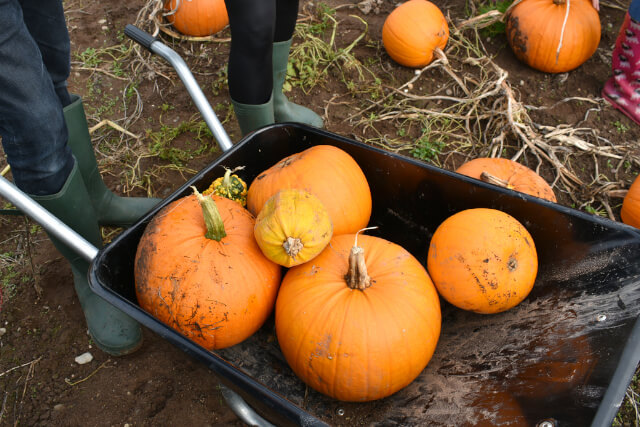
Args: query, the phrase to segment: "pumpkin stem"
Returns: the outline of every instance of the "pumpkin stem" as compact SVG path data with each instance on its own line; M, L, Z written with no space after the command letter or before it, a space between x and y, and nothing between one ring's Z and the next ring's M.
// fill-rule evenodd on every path
M301 240L297 238L288 237L282 245L285 251L291 258L295 259L298 253L302 250L304 246Z
M507 181L493 175L485 171L483 171L480 176L482 181L496 185L506 188L513 188Z
M224 225L222 218L213 199L211 197L207 197L198 192L195 186L191 186L201 206L207 231L205 237L209 239L219 241L226 236Z
M244 166L239 166L233 169L232 169L225 167L224 166L225 172L225 173L223 177L223 180L222 187L228 190L230 189L232 185L231 178L231 174L237 171L244 169Z
M349 257L349 270L345 277L345 279L349 288L363 290L371 286L371 279L367 272L367 269L364 257L364 249L358 246L357 245L357 239L359 231L363 231L378 228L376 227L368 227L358 231L355 236L355 243L351 250Z

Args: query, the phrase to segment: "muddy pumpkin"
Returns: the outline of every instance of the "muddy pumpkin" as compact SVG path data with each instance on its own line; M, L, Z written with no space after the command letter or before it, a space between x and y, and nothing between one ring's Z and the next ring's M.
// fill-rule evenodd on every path
M237 202L218 196L203 196L197 193L177 200L159 211L147 226L137 248L134 269L136 295L141 308L188 338L209 350L225 348L240 343L258 330L273 310L281 276L281 267L267 259L262 253L253 237L254 217Z
M427 263L428 271L440 295L450 303L459 308L477 313L490 314L506 311L523 301L533 288L538 268L537 252L532 237L523 225L510 215L495 209L477 208L462 211L450 216L436 229L429 246Z
M365 175L355 160L345 151L337 147L328 145L317 145L283 159L257 176L249 186L247 197L247 209L257 217L267 200L282 189L295 188L306 191L318 197L329 213L333 226L333 235L354 233L368 225L372 209L372 200L370 188Z
M458 168L455 172L489 183L531 195L554 202L558 202L550 185L541 176L531 169L513 160L502 158L476 158L465 163Z
M294 372L308 385L321 393L343 401L370 401L388 396L408 385L422 372L434 353L440 332L441 318L439 298L431 280L421 263L401 246L378 237L345 234L333 237L328 247L312 261L292 268L286 273L277 299L275 317L277 338L283 354Z
M215 34L219 32L229 24L229 19L224 0L167 0L163 2L166 19L181 33L188 36L207 36Z
M578 67L588 60L595 52L599 44L601 33L601 25L598 12L594 9L591 0L522 0L509 9L506 14L506 34L508 43L517 58L531 67L540 71L551 73L561 73L570 71Z
M636 177L625 196L623 202L620 215L622 222L637 228L640 228L640 176Z

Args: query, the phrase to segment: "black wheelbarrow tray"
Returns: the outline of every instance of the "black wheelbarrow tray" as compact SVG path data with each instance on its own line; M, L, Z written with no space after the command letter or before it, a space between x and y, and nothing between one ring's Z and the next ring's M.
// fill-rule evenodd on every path
M90 284L95 293L207 366L223 385L223 393L234 411L249 424L270 425L448 425L611 426L640 359L640 231L629 226L496 186L308 126L296 124L270 125L232 145L182 62L177 70L225 152L164 200L161 204L99 251L89 245L78 250L91 262ZM370 225L379 227L370 233L402 245L426 265L427 249L433 232L448 216L465 209L481 207L499 209L517 218L531 233L539 255L539 272L532 292L521 304L506 312L489 316L466 312L442 301L442 331L433 359L413 383L388 398L368 403L345 403L326 397L305 386L288 367L275 338L273 315L258 332L241 344L219 351L208 351L143 311L136 301L134 283L134 260L137 247L147 224L162 207L192 192L191 185L202 191L227 168L244 167L240 174L247 182L286 156L320 144L334 145L348 152L363 169L372 191L373 207ZM131 37L156 53L167 48L143 33ZM29 203L22 208L31 214L39 207ZM63 223L45 228L56 233Z
M640 311L640 233L634 228L507 189L501 188L304 125L282 124L269 126L247 136L178 189L144 219L120 235L96 257L89 274L93 289L115 306L210 367L220 381L244 398L259 414L278 425L319 423L353 425L473 425L485 419L496 425L577 425L611 425L640 357L638 315ZM424 264L431 235L445 218L464 209L481 207L499 209L517 218L531 233L539 254L539 272L532 293L519 305L503 314L481 315L463 311L443 302L443 330L435 353L429 365L411 385L384 400L366 403L345 403L328 398L305 387L287 365L274 338L272 318L249 340L223 351L208 352L140 309L135 298L133 263L138 243L148 222L161 207L192 192L190 185L204 191L227 168L246 167L239 173L247 182L285 157L321 143L336 146L348 152L362 168L372 189L373 209L370 224L379 228L371 233L404 246Z

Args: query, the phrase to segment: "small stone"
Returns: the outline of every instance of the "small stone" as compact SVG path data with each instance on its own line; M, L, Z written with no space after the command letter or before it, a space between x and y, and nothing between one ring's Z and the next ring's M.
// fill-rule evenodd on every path
M524 80L520 80L520 86L524 86L525 84Z
M104 24L108 21L107 20L103 18L104 19L101 19L97 22L100 24Z
M87 352L80 355L75 358L75 362L81 365L91 362L93 359L93 357L91 353Z
M107 26L101 26L101 29L106 31L107 30L110 28Z
M56 411L62 411L60 410L64 409L64 405L62 404L56 404L55 406L54 404L53 410Z
M453 93L454 92L450 89L446 89L445 93L446 93L447 96L451 96Z
M7 331L6 328L2 327L1 329L0 327L0 337L4 335Z

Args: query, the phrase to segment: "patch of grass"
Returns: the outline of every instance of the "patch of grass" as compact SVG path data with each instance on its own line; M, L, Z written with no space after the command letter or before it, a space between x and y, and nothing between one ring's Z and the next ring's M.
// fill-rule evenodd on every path
M625 133L630 129L628 126L618 120L615 123L614 121L614 125L618 133L624 134Z
M5 302L13 298L17 294L20 284L28 282L30 278L22 274L17 267L19 267L20 261L14 252L9 252L0 253L0 286L2 290L3 298Z
M282 88L286 91L291 90L292 86L300 87L306 94L315 86L324 82L329 75L328 70L332 68L341 75L341 79L350 91L355 90L356 85L350 82L356 77L360 82L365 80L365 75L371 77L375 80L376 76L356 58L352 52L356 45L364 39L369 26L365 20L354 15L353 19L359 19L364 26L364 30L355 40L345 47L337 47L336 42L339 22L335 18L336 11L323 4L318 6L317 20L299 23L296 27L295 38L302 41L292 48L287 71L288 80Z
M216 146L211 143L213 135L204 121L192 119L181 123L176 126L162 124L159 130L155 131L147 129L146 136L150 139L149 150L152 154L177 166L182 166L190 160L206 152L214 151ZM183 144L186 148L179 148L173 144L178 137L185 134L189 134L190 138ZM161 107L166 113L171 107L165 104Z
M443 149L446 145L445 139L441 137L434 139L430 139L428 133L426 133L416 141L416 145L411 151L411 155L422 160L428 161L432 161L436 158L441 154Z
M639 366L628 388L624 399L620 409L612 423L612 427L635 426L640 425L640 366Z
M497 10L503 14L513 2L513 0L506 0L496 1L490 0L481 4L478 8L478 16L493 10ZM480 34L484 37L494 37L501 34L504 34L506 29L505 23L501 22L496 22L491 25L480 30Z
M588 204L584 206L584 210L589 213L603 217L607 217L607 213L604 208L599 208L601 209L596 208L590 204Z

